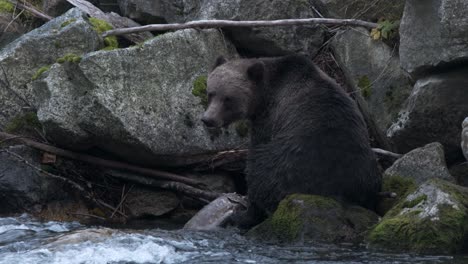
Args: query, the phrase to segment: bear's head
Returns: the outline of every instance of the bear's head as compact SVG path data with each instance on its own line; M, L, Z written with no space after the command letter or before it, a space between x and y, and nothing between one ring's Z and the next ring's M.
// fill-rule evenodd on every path
M207 80L207 86L208 106L203 115L202 120L207 127L225 127L235 121L246 118L250 118L254 112L255 104L255 92L262 85L264 72L264 65L261 61L253 59L240 59L228 61L220 56L216 61L215 65Z

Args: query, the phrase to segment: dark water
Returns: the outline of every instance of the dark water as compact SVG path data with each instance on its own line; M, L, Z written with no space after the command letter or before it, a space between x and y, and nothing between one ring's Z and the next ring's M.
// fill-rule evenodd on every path
M394 254L371 251L361 248L320 244L307 244L291 246L274 245L261 243L244 238L233 231L203 232L192 232L181 230L171 231L155 229L149 230L119 230L100 227L88 227L75 223L47 222L39 222L24 215L16 218L0 218L0 263L26 264L33 263L45 263L49 264L62 263L94 263L98 264L105 263L328 263L423 263L468 263L468 257L460 256L428 256L404 254Z

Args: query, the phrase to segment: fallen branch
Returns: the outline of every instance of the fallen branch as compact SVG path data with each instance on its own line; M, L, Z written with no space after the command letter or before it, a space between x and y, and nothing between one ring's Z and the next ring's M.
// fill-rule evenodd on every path
M140 167L125 163L114 161L104 159L84 154L82 154L66 150L49 145L37 142L33 140L25 138L16 138L15 141L19 141L25 145L47 152L71 159L82 161L93 164L110 168L123 170L130 171L143 175L161 179L185 183L194 186L199 186L203 185L201 182L185 177L168 172L145 168ZM18 136L2 132L0 132L0 139L10 139Z
M53 19L54 18L42 12L27 4L25 3L27 2L22 3L12 0L6 0L9 2L13 4L18 8L29 12L30 13L34 16L46 21L49 21Z
M383 149L377 148L372 148L373 152L381 155L389 156L394 158L398 158L397 159L403 156L404 155L388 151Z
M163 24L152 24L143 26L110 30L103 33L103 37L114 35L122 35L141 32L152 31L159 31L176 30L192 28L212 28L235 27L266 27L289 26L293 26L313 24L335 25L344 26L359 26L369 28L377 28L379 24L355 19L343 19L321 18L307 18L303 19L292 19L270 20L241 21L225 20L204 20L192 21L187 23Z
M64 177L59 176L46 171L32 164L27 160L20 155L6 149L0 149L0 152L3 152L17 159L21 162L33 169L49 177L57 179L63 181L67 183L74 188L83 193L84 197L89 200L96 204L107 208L112 211L116 209L113 207L101 200L93 197L88 193L84 187L73 181ZM127 216L118 210L117 212L126 218Z
M222 195L219 193L208 191L203 190L186 185L182 183L170 181L163 181L157 180L119 171L111 170L107 172L110 176L133 182L147 186L170 190L199 199L202 198L201 201L208 203Z

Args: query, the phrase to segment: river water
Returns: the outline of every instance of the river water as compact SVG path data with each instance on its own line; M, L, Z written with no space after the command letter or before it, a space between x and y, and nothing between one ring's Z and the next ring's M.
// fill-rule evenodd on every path
M165 230L159 229L131 230L84 226L74 222L40 222L25 215L17 217L0 218L0 264L25 264L34 263L59 264L91 263L95 264L114 263L291 263L425 263L468 263L468 256L429 256L385 253L367 250L363 247L355 247L343 245L308 244L292 245L285 246L262 243L248 239L231 230L225 230L214 232L194 232L183 230Z

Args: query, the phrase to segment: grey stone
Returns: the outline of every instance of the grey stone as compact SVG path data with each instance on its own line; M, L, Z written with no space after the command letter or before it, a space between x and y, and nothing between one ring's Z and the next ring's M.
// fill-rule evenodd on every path
M47 14L51 16L56 17L61 15L70 9L74 7L72 5L65 0L45 0L43 1L42 2L42 10Z
M5 152L0 152L0 213L15 213L29 211L30 213L32 209L36 204L43 205L47 200L58 199L67 195L61 189L62 182L42 175L39 171L25 164L23 160L36 167L40 168L40 153L25 146L14 146L6 148L6 150L21 157L20 159L13 155Z
M72 63L53 66L46 77L35 83L33 88L41 102L38 111L38 116L48 136L58 144L70 148L86 149L94 146L136 163L148 165L177 166L190 164L197 161L200 155L237 147L245 144L246 140L238 136L233 127L227 130L223 129L219 134L211 134L199 120L203 110L200 99L192 94L194 81L201 76L206 76L209 68L220 54L231 58L236 55L232 45L216 30L184 30L159 36L135 47L110 51L100 51L86 55L79 64Z
M462 124L462 136L461 146L463 153L466 159L468 160L468 117L466 118L465 118Z
M400 111L398 119L387 131L387 135L396 145L398 152L403 153L407 152L413 149L435 141L442 143L445 149L445 153L449 164L454 161L459 160L462 156L460 145L461 124L463 120L468 114L468 95L467 91L468 83L468 68L464 68L445 73L434 75L418 80L414 87L410 96L405 103L405 107Z
M448 63L468 59L468 2L464 0L432 0L428 1L420 0L414 1L407 1L400 27L400 52L401 64L404 69L416 76L422 74L433 67L442 66Z
M72 53L78 55L99 49L103 45L99 35L94 31L83 14L77 9L72 9L63 15L50 21L41 27L34 30L22 36L9 44L0 51L0 100L2 103L0 106L0 127L2 127L13 117L24 111L34 109L36 105L36 101L32 91L27 87L27 83L32 82L32 77L41 67L49 65L53 63L59 58L67 54ZM70 22L68 26L63 26L63 22Z
M439 142L435 142L409 152L399 159L389 168L384 172L384 177L398 176L412 179L418 185L430 179L436 178L452 182L455 180L450 174L446 166L443 147Z
M407 75L400 67L397 51L391 48L381 41L376 41L371 38L367 29L361 28L353 28L337 34L332 42L336 57L340 66L351 81L353 86L359 90L368 103L369 109L381 131L386 131L396 118L404 103L411 91L412 87L410 78Z
M171 192L163 191L157 191L141 188L136 187L136 188L131 189L126 199L125 204L128 208L130 212L133 217L154 216L161 216L168 213L177 208L179 204L179 200L175 194Z

